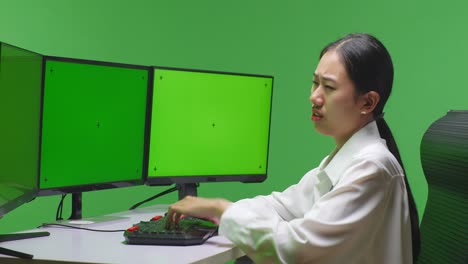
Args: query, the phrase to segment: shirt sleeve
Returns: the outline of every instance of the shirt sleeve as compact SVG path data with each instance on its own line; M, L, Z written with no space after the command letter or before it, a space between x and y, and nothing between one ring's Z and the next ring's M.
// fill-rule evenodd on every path
M375 162L365 159L356 161L345 170L341 181L333 190L323 196L299 216L299 211L281 206L285 205L300 209L304 203L309 203L314 194L300 194L300 190L313 190L311 186L303 186L311 183L310 179L305 179L303 183L288 189L282 194L243 200L235 203L227 209L221 217L220 232L238 246L257 263L348 263L345 256L351 256L363 248L363 245L372 243L373 231L381 218L385 216L385 205L391 192L392 177L386 172L384 168Z

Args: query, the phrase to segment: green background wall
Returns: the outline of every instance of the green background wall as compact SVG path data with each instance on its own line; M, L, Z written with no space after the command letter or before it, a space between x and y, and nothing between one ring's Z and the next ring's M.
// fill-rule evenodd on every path
M468 90L465 85L468 39L466 10L468 5L464 0L438 2L397 0L389 1L362 0L348 1L226 1L204 0L197 1L121 0L80 1L66 0L0 0L0 41L49 55L134 64L164 66L275 75L269 172L269 179L259 184L225 183L206 183L199 186L199 196L224 197L234 200L283 189L299 180L306 171L318 165L321 159L333 149L333 141L316 133L309 119L311 112L309 98L312 77L320 49L326 44L349 32L372 32L385 43L393 57L395 66L394 92L386 108L386 118L398 142L420 213L424 210L427 193L427 185L423 175L419 157L419 144L424 132L433 121L442 116L450 109L468 109ZM84 217L125 210L133 204L167 188L142 186L84 193ZM0 220L0 233L11 232L36 226L41 223L55 220L55 213L60 196L40 197L10 213ZM177 199L176 194L171 194L152 203L172 203ZM69 215L70 200L65 203L64 216Z

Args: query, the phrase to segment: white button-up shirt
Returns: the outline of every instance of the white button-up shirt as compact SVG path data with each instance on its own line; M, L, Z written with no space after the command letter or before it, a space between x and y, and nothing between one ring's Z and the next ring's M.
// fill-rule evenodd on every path
M241 200L231 205L222 215L218 231L238 246L257 263L316 263L339 264L399 264L412 263L411 229L407 196L402 168L388 149L384 140L380 138L376 123L373 121L357 132L337 151L328 156L321 162L319 167L310 171L296 184L281 192L274 192L270 195Z

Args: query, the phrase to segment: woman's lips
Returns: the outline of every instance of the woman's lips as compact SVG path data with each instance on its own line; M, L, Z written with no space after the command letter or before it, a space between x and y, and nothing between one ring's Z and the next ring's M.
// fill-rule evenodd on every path
M322 118L323 117L317 116L313 114L311 117L311 120L315 122L320 121Z
M320 121L323 117L323 116L318 110L314 109L313 110L313 114L312 112L311 120L317 122L315 121Z

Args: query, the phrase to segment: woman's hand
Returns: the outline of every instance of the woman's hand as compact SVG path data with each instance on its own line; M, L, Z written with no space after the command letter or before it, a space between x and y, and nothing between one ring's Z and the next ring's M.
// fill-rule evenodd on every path
M204 219L211 221L216 224L219 224L220 218L223 213L232 203L227 200L218 198L214 199L204 198L191 196L187 196L179 201L169 206L169 210L166 216L166 228L171 229L175 225L177 225L180 220L186 216L191 216Z

